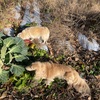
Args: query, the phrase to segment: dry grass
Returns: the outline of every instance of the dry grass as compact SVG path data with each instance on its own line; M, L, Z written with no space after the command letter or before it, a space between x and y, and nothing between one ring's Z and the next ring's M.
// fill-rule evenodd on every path
M1 30L5 27L9 26L10 24L14 24L18 26L21 20L18 20L14 19L15 13L13 12L13 8L14 9L16 5L20 4L21 6L25 4L25 3L30 1L31 2L33 1L31 0L21 0L23 1L19 0L0 0L0 30Z
M80 19L85 20L88 14L95 13L100 13L100 0L90 0L92 1L88 0L40 0L40 5L44 5L42 6L43 8L41 9L45 10L46 9L50 11L53 11L52 15L56 15L56 17L60 17L60 19L64 19L65 15L66 16L69 18L66 20L70 20L69 17L71 17L73 21L73 17L78 17L78 19Z
M64 4L64 0L42 0L40 1L44 2L49 5L50 8L54 8L62 4Z
M52 9L55 14L57 18L60 17L62 18L63 17L64 19L63 15L69 15L69 13L72 14L83 15L93 12L91 13L96 12L100 12L100 1L98 0L90 0L92 1L86 0L36 0L39 1L41 5L39 6L43 5L42 7L48 10L49 8L49 10ZM24 2L26 2L26 0L25 0L21 2L19 1L21 0L0 0L0 24L1 22L0 26L0 29L4 27L7 23L11 23L13 21L9 20L12 16L13 17L11 13L11 10L16 4ZM31 2L33 1L31 0L27 0ZM81 16L82 18L84 17L82 16Z
M98 0L90 0L92 1L86 0L40 0L41 2L46 4L51 8L55 8L61 6L62 8L64 4L66 4L67 10L68 11L71 13L80 13L85 12L98 11L96 12L100 11L100 1Z
M14 22L12 18L14 17L14 13L12 11L16 4L17 4L17 0L1 0L0 3L0 29L2 29L8 25L6 24L12 24Z
M49 16L51 20L51 22L50 22L48 27L49 27L51 33L51 37L53 37L54 36L54 39L59 35L61 38L61 34L65 34L65 35L67 34L66 38L67 37L68 37L69 32L70 34L69 39L73 40L70 42L75 43L74 39L72 39L71 35L73 35L76 41L76 38L79 32L80 32L88 36L89 37L93 36L91 34L92 32L94 36L91 38L98 38L98 43L100 43L99 36L100 38L99 32L100 34L100 26L99 28L100 24L100 1L98 0L90 0L92 1L88 0L60 0L62 1L56 0L40 0L40 7L42 4L41 10L41 14L42 12L43 16L47 16L41 20L44 20ZM53 35L56 34L57 34L57 36L55 36ZM46 23L42 24L45 25L45 24ZM71 31L71 32L69 31L70 29ZM59 47L57 44L58 47L57 50ZM48 15L50 14L51 16ZM67 26L68 28L65 27Z
M99 4L100 2L97 0L98 1L94 0L90 0L92 1L86 0L71 0L73 1L69 0L68 1L68 6L69 10L73 13L87 13L93 11L98 11L99 8L99 12L100 11L99 7L100 8Z

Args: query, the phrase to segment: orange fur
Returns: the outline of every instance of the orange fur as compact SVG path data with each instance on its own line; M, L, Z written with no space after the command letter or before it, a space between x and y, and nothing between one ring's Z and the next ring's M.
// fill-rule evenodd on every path
M36 63L31 63L33 64L27 67L26 66L26 70L31 71L35 70L36 71L35 78L35 79L39 80L37 79L44 79L48 80L46 82L47 85L51 84L49 83L55 79L53 78L57 78L56 77L61 79L65 79L69 85L73 86L77 91L81 93L90 94L90 89L88 85L85 80L81 78L76 70L70 66L67 66L59 64L52 63L46 62L41 62L43 63L39 62L34 62Z
M46 27L34 26L36 27L31 27L27 28L20 33L19 32L18 37L22 38L23 40L28 39L36 39L37 38L38 39L43 38L41 39L45 42L44 43L49 39L50 32L48 28Z

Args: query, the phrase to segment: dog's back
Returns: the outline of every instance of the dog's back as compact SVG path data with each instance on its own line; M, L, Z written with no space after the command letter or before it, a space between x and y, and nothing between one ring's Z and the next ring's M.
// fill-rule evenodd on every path
M35 74L36 79L41 79L39 78L46 79L47 79L46 84L49 85L52 80L53 82L54 78L58 78L65 79L69 85L73 86L78 92L88 94L90 95L91 93L90 94L90 89L88 85L85 80L81 78L76 70L70 66L64 66L66 65L52 63L46 62L41 62L43 63L39 62L36 62L34 63L30 66L29 66L25 68L29 71L36 70L36 76Z
M19 32L18 37L22 38L23 39L38 39L43 38L41 39L45 42L44 43L49 39L50 33L49 29L46 27L34 26L36 27L31 27L27 28L20 33Z

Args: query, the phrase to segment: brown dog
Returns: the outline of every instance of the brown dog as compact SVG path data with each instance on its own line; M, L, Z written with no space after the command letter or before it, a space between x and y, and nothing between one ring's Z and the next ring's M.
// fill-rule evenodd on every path
M23 39L23 40L28 39L33 39L31 40L36 39L42 39L44 43L47 42L48 38L49 39L50 32L48 28L47 27L35 26L36 27L31 27L27 28L17 35L19 37Z
M36 63L31 63L33 64L27 67L26 66L26 70L31 71L35 70L36 72L35 79L39 80L40 79L44 79L48 80L46 82L47 85L51 84L49 83L55 79L53 78L57 78L56 77L61 79L65 79L69 85L73 86L77 91L81 93L88 94L90 95L91 93L90 94L90 89L88 85L85 80L81 78L76 70L70 66L67 66L59 64L52 63L46 62L34 62Z

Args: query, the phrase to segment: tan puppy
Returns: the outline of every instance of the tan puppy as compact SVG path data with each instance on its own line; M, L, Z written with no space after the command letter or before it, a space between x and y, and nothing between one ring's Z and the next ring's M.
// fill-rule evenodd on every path
M41 37L44 43L49 39L50 33L49 29L47 27L35 26L36 27L31 27L27 28L17 35L19 37L23 39L23 40L28 39L32 39L32 40L36 38L39 39L41 39Z
M62 64L57 64L46 62L34 62L36 63L31 63L33 64L27 67L26 66L26 70L31 71L35 70L36 72L35 79L39 80L40 79L44 79L48 80L46 82L47 85L51 84L49 83L55 79L53 78L56 78L65 79L69 85L73 86L77 91L81 93L88 94L90 95L91 93L90 94L90 89L86 82L85 81L85 80L80 77L77 71L70 66L60 65Z

